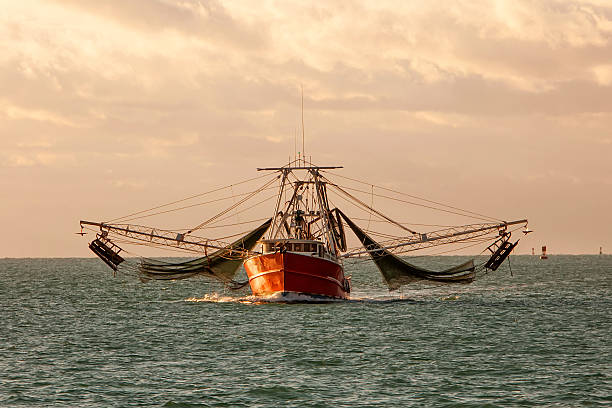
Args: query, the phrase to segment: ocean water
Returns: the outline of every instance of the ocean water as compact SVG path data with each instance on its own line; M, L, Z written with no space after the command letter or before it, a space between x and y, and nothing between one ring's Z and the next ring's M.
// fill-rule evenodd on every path
M83 407L214 407L326 407L451 406L455 407L510 406L612 406L612 256L552 256L546 262L530 256L512 256L512 276L507 265L469 285L436 287L420 285L389 294L371 263L357 262L346 266L352 275L355 301L320 304L263 304L241 301L249 292L233 293L203 279L142 284L134 276L113 276L99 259L0 259L0 407L74 406ZM455 257L421 258L423 265L452 264L462 260Z

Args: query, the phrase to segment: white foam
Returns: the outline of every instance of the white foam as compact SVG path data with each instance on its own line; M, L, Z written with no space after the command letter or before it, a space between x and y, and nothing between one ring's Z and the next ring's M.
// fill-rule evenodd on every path
M356 296L346 299L334 298L323 296L311 295L303 293L291 292L279 292L266 296L256 296L252 295L240 297L236 297L221 295L215 293L207 294L201 298L189 298L184 301L191 302L222 303L262 304L273 303L346 303L350 302L367 303L377 303L400 302L404 301L409 302L414 301L414 299L394 296Z

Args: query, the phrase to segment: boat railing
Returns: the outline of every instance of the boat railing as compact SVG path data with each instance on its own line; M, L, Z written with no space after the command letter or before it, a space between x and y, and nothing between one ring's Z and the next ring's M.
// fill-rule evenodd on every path
M262 242L263 248L263 253L280 252L291 252L304 253L325 258L328 254L321 242L293 242L289 240L278 240L280 241Z

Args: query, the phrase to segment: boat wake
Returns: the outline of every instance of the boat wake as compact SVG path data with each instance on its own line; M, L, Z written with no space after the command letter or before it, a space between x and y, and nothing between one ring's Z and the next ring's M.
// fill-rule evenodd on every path
M417 300L408 298L384 296L380 297L354 297L346 299L334 298L301 293L290 293L284 292L275 294L268 296L252 296L234 297L215 293L207 294L201 298L194 297L185 299L186 302L221 303L263 304L271 304L275 303L288 304L294 304L298 303L309 304L334 303L395 303L399 302L412 303L416 303Z

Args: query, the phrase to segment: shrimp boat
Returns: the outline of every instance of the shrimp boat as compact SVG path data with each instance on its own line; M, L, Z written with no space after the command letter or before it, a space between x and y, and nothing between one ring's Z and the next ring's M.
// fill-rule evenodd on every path
M280 191L284 191L287 184L291 184L290 198L281 209L283 193L279 194L268 238L260 241L262 245L262 253L247 258L244 265L252 292L255 296L294 293L345 299L350 292L350 279L345 277L341 255L341 251L346 251L346 240L339 210L330 208L327 196L327 184L320 171L336 169L340 167L295 166L297 167L267 168L258 170L280 172L282 177ZM307 174L305 179L296 179L292 184L290 176L301 170Z
M262 176L213 190L217 192L230 191L233 204L191 228L177 229L141 226L133 221L219 202L229 197L186 205L186 201L196 200L212 192L207 192L104 222L81 220L81 236L88 229L97 235L88 247L114 271L137 275L143 282L204 277L219 281L232 290L239 290L248 285L255 297L283 296L296 294L329 300L350 298L351 277L346 274L346 265L352 260L374 262L390 292L404 285L424 281L440 284L462 284L471 282L482 273L497 270L519 242L511 240L512 232L521 228L528 234L527 220L505 221L382 187L378 187L334 173L343 166L317 166L301 157L280 167L258 168ZM388 198L406 206L419 206L475 219L473 223L418 232L409 224L397 221L372 205L375 198ZM408 255L440 246L458 245L484 246L480 264L473 258L456 265L435 269L414 264ZM167 249L190 255L189 259L149 257L124 249L131 246ZM272 217L245 220L239 216L255 209L266 202L272 209ZM217 229L247 225L259 222L255 228L235 234L213 237ZM267 177L264 184L236 193L235 188ZM254 204L255 198L272 189L277 189L274 195ZM240 281L236 278L242 265L248 279ZM342 210L331 203L341 201L348 205ZM341 177L350 185L343 185L336 180ZM350 229L353 234L349 238L345 232ZM368 185L370 190L355 186Z

